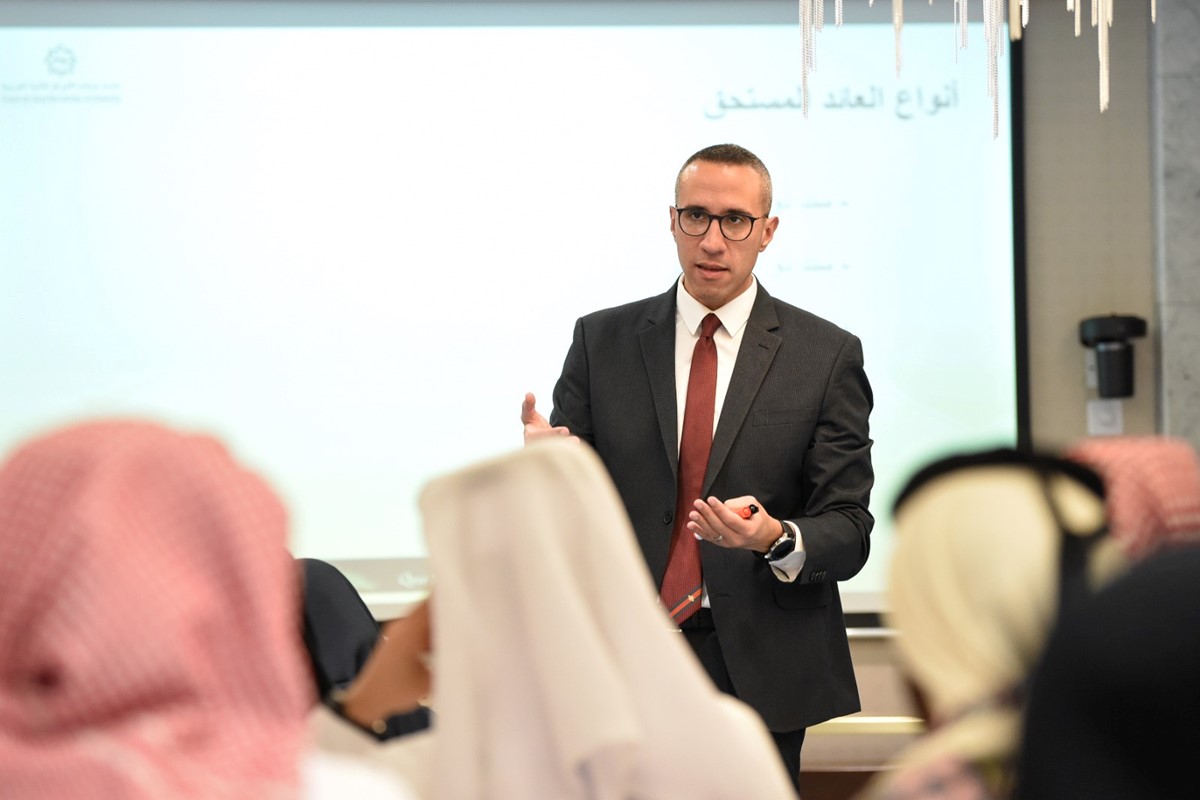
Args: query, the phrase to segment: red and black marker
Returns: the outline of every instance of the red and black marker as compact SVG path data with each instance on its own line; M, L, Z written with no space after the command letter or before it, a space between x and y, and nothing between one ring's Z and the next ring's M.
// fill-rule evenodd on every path
M754 504L750 504L739 509L737 513L744 519L748 519L759 510L758 506Z

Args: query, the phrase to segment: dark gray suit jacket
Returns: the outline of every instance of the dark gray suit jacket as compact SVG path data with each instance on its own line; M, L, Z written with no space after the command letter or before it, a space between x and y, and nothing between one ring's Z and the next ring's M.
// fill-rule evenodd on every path
M701 543L703 574L728 671L738 696L758 711L773 731L795 730L860 709L836 582L854 576L867 560L873 519L867 507L873 480L867 419L873 402L858 338L821 318L770 297L760 283L716 429L705 480L704 496L729 497L754 494L773 517L793 520L801 530L807 556L804 568L793 584L778 580L761 554ZM622 496L654 581L662 582L676 504L677 414L675 383L675 286L667 293L579 318L553 399L552 424L565 426L597 450Z

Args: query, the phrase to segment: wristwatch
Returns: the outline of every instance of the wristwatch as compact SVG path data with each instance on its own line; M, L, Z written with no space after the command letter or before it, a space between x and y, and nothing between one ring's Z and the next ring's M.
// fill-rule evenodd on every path
M337 715L352 725L381 741L385 740L388 729L387 719L379 718L372 720L369 724L365 724L346 713L345 704L347 692L344 688L333 688L326 700L326 705Z
M786 524L786 522L781 521L781 525L783 529L783 533L770 547L764 556L767 561L777 561L784 558L789 555L794 551L796 544L796 536L791 527Z

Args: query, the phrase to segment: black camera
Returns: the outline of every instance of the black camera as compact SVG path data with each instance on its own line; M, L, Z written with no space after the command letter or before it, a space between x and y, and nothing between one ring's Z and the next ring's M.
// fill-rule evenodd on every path
M1134 391L1133 344L1128 340L1145 336L1147 332L1147 322L1140 317L1114 314L1081 320L1079 331L1081 344L1095 350L1098 390L1100 398L1116 398L1133 396Z

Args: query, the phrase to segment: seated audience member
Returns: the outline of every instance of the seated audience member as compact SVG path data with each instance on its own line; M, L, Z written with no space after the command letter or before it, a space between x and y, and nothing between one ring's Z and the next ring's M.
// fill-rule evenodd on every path
M1197 742L1195 728L1200 712L1200 640L1196 632L1200 611L1200 545L1181 545L1148 557L1101 591L1086 606L1065 616L1050 638L1043 659L1031 680L1025 731L1019 763L1018 796L1024 800L1083 798L1090 800L1188 800L1197 796L1195 765Z
M1097 469L1106 482L1110 535L1132 560L1144 559L1079 611L1066 616L1048 644L1045 659L1032 676L1026 734L1022 747L1019 795L1024 798L1090 797L1101 798L1179 798L1195 796L1190 767L1195 738L1177 733L1189 729L1200 712L1195 676L1200 669L1200 638L1190 634L1200 614L1200 462L1193 447L1184 440L1158 435L1087 439L1067 450L1068 457Z
M429 696L432 677L428 664L431 650L431 629L429 603L427 599L403 616L386 623L367 661L347 687L333 690L326 704L338 714L320 713L314 714L312 730L321 752L398 774L415 796L425 798L445 797L431 789L431 748L433 739L430 726L404 731L405 735L386 735L398 719L410 719L415 712L407 712Z
M0 469L0 781L4 798L269 800L302 797L410 798L398 777L369 766L310 751L306 726L313 696L300 636L297 571L286 549L286 512L262 479L241 467L217 441L145 423L116 421L80 424L43 436L16 450Z
M430 482L420 496L435 585L430 601L434 670L431 796L441 798L642 798L792 799L794 792L767 731L753 710L716 690L662 609L616 489L594 451L582 444L550 439Z
M894 768L875 780L863 796L891 800L1009 798L1021 723L1024 682L1061 607L1078 602L1124 563L1105 535L1103 489L1099 477L1086 467L1065 460L1002 450L943 459L918 472L900 494L895 505L895 547L889 572L887 621L896 632L896 650L929 724L929 731L897 758Z
M310 659L318 698L335 708L369 660L380 638L379 625L350 580L332 564L313 558L296 559L301 570L304 643ZM371 721L370 733L380 741L427 729L430 724L430 711L414 701L414 708L398 713L385 713L380 719ZM428 680L424 679L418 684L427 688Z
M1067 450L1065 457L1090 467L1100 474L1105 483L1110 535L1130 560L1140 559L1163 548L1188 543L1200 543L1200 460L1191 444L1185 440L1163 436L1130 436L1085 439Z

